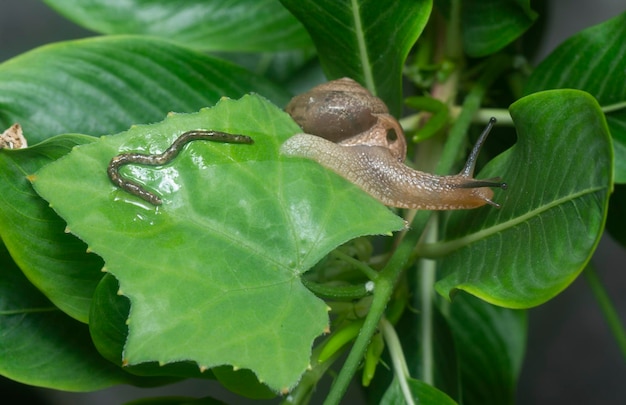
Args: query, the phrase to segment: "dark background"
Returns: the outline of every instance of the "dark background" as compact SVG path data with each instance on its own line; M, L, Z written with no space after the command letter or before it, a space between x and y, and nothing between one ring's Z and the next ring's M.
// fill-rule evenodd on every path
M527 353L518 392L518 404L604 404L626 404L626 364L615 343L584 278L580 277L568 289L551 301L530 311L530 320ZM39 0L0 0L0 62L43 44L93 35L58 15ZM216 395L231 403L236 399L209 381L189 381L171 386L154 389L143 389L125 386L116 387L93 393L65 393L41 388L29 389L27 394L34 395L27 403L63 404L117 404L137 398L165 395ZM539 60L566 38L582 29L601 22L626 10L626 3L622 0L552 0L548 7L551 12L547 26L546 37L538 56ZM604 237L592 261L620 313L622 322L626 324L626 252L608 237ZM22 389L26 387L0 379L0 390L5 398L9 397L8 388Z

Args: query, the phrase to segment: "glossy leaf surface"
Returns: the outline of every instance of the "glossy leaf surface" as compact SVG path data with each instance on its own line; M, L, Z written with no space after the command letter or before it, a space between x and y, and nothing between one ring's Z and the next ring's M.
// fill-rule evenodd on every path
M183 3L160 0L47 0L47 4L78 24L84 27L103 34L140 34L160 37L178 42L191 47L206 51L278 51L290 49L306 49L312 46L309 37L300 23L276 0L187 0Z
M91 391L118 384L131 383L133 378L102 358L93 346L86 326L70 318L61 312L33 287L10 257L5 247L0 244L0 331L0 375L26 384L71 391Z
M66 133L77 133L99 135L119 132L134 124L157 122L169 112L192 112L213 104L223 96L239 97L250 92L257 92L279 104L286 103L289 97L267 81L233 64L195 52L160 39L124 36L120 37L106 37L64 42L41 47L0 64L0 128L7 128L16 122L21 124L29 144L33 145L51 136Z
M34 184L36 189L68 223L69 229L88 243L90 248L105 259L105 268L119 280L121 293L130 299L129 333L124 352L124 362L130 365L153 361L166 364L191 359L203 369L225 364L252 370L260 380L276 391L292 387L308 365L312 341L329 325L326 305L301 285L299 277L331 250L347 240L366 234L382 234L403 228L404 222L359 189L313 162L277 156L280 143L300 130L288 115L258 96L246 96L239 101L223 100L216 107L193 114L176 114L157 124L133 127L128 131L76 149L70 155L38 171ZM189 144L173 163L160 168L127 165L121 172L160 194L164 202L157 208L113 186L105 173L111 156L128 151L162 152L183 131L204 128L251 135L255 145L224 144L198 141Z
M501 176L508 184L508 190L496 192L495 200L503 205L499 210L488 207L471 212L455 212L449 216L445 241L436 247L450 253L441 260L441 279L435 288L446 297L456 289L461 289L497 305L514 308L525 308L540 304L553 297L571 283L584 267L595 249L603 230L609 195L612 188L612 149L606 121L595 99L586 93L576 90L557 90L532 94L514 103L510 109L519 138L515 146L492 161L478 177L483 178Z
M527 322L525 311L497 307L466 294L461 293L456 296L449 309L448 321L454 336L460 364L463 398L466 403L471 404L495 405L515 403L517 383L525 351Z
M544 90L562 88L573 88L583 90L593 95L602 107L607 109L606 118L614 141L615 161L615 182L626 183L626 88L624 84L626 68L626 12L603 23L582 31L564 42L534 70L525 87L526 94Z
M98 256L86 253L87 247L84 243L65 232L66 224L34 191L27 177L45 165L67 154L76 145L92 142L94 138L83 135L68 135L53 138L27 149L13 150L0 150L0 236L13 257L29 280L61 310L71 316L83 322L87 322L91 297L102 275L101 270L103 263Z
M392 114L398 115L401 111L402 90L401 90L402 68L407 55L428 21L432 7L432 0L384 2L369 0L340 1L332 0L280 0L304 24L315 44L322 65L329 80L347 76L359 82L386 102Z

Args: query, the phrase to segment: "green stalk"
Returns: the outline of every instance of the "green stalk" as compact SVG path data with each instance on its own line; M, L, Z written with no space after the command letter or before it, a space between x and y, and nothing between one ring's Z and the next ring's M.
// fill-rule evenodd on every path
M408 261L415 246L418 242L430 216L430 211L419 211L412 222L411 229L405 233L404 237L386 265L375 279L374 294L370 310L345 362L332 386L324 404L329 405L338 405L359 367L371 338L377 330L379 322L384 314L385 309L392 295L396 283Z
M620 318L609 296L593 266L588 265L584 272L584 274L595 298L598 303L612 333L615 340L618 345L624 359L626 362L626 331L620 320Z
M421 325L420 332L420 342L422 349L422 354L421 358L422 366L422 374L419 378L430 385L434 385L434 361L433 320L434 285L436 281L436 261L428 259L420 259L418 266L418 271L420 295L420 321ZM425 233L424 243L430 243L436 241L438 237L437 215L432 216L434 220L429 225Z
M415 405L412 394L408 385L407 380L410 377L408 368L401 344L393 325L384 318L381 321L381 327L391 358L394 370L395 376L398 380L402 392L407 405Z

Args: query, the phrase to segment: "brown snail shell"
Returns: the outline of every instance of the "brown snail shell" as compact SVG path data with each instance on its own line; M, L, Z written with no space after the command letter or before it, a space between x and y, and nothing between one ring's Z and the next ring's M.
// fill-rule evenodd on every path
M362 144L383 146L391 150L392 154L400 161L404 161L406 154L406 143L403 131L397 120L389 114L387 106L380 98L373 96L370 92L355 81L349 78L343 78L319 85L305 93L294 97L285 109L302 128L305 133L313 134L337 143L348 145Z

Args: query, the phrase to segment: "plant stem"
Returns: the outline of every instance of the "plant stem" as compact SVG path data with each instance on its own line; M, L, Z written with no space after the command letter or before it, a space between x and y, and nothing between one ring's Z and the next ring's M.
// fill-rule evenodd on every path
M593 266L588 265L584 272L587 281L601 310L605 317L611 331L621 351L625 361L626 361L626 331L620 320L619 316L609 296Z
M378 272L363 262L349 255L344 253L339 250L335 250L332 254L337 257L344 261L353 265L357 269L362 272L365 276L372 280L376 279L378 276Z
M419 211L412 222L410 230L405 233L400 243L387 264L376 277L373 300L368 314L359 335L355 341L345 362L332 386L324 404L329 405L338 405L347 389L361 362L371 338L376 331L383 315L387 304L394 290L394 286L407 263L415 246L419 240L430 215L430 211Z
M419 378L432 386L434 383L434 367L433 332L432 328L433 320L433 296L434 286L436 279L436 261L428 259L420 259L418 264L419 268L420 308L420 318L421 328L420 328L422 352L421 360L422 364L422 374ZM438 215L435 214L426 231L424 243L430 243L436 241L438 237L438 227L437 222Z
M409 405L414 405L413 396L407 383L407 378L410 377L407 364L401 344L393 325L383 317L380 322L381 327L384 338L391 357L395 375L398 381L406 403Z
M606 114L611 112L618 111L624 109L626 109L626 102L619 102L614 104L603 106L602 107L602 111Z

